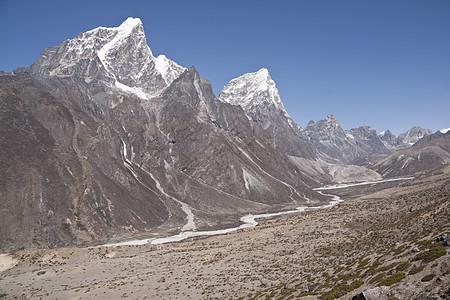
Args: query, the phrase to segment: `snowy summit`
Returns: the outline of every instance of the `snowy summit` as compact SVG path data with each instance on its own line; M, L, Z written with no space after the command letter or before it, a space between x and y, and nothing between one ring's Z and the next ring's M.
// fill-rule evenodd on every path
M254 107L262 105L271 105L275 106L279 110L286 112L282 103L277 89L275 83L271 78L267 69L263 68L256 72L245 74L237 78L231 80L220 93L219 100L235 105L240 105L246 112L251 110Z
M88 84L94 81L103 81L109 86L128 94L132 94L143 99L148 99L158 94L164 89L186 69L182 67L163 56L155 58L147 43L141 19L129 17L120 26L111 28L101 27L80 34L71 40L67 40L55 47L46 48L39 57L35 64L30 67L32 73L37 73L42 76L75 77L83 79Z
M259 71L252 73L248 73L232 80L224 87L219 96L219 101L241 106L249 119L256 121L261 120L261 116L263 118L282 115L287 118L288 123L292 127L293 121L287 113L281 100L275 83L269 75L269 71L265 68L261 68ZM270 126L269 122L262 122L265 123L264 127Z

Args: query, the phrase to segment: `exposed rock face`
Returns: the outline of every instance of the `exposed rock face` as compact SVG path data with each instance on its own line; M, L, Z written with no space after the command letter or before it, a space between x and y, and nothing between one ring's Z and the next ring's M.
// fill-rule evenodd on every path
M281 136L275 133L295 131L286 120L286 127L271 130L249 120L241 107L217 101L208 81L201 78L193 67L180 74L181 67L163 57L154 59L147 45L140 20L129 19L118 28L97 28L52 48L47 48L29 70L17 75L9 74L0 77L0 120L1 140L0 189L1 196L0 225L0 251L6 251L24 247L54 247L75 244L91 243L98 240L129 236L135 232L198 229L235 223L243 214L317 202L328 199L314 192L308 185L316 183L285 155L288 151L306 157L311 154L300 135L296 135L290 143L277 145L270 137ZM287 133L283 139L290 140Z
M357 152L359 156L370 156L376 154L387 154L392 153L384 144L380 139L374 129L368 126L360 126L362 127L351 129L346 131L346 135L355 146L357 148Z
M376 131L368 126L364 126L357 128L344 131L336 119L333 115L329 115L323 120L317 122L311 121L309 123L303 131L312 147L317 152L317 156L330 163L350 163L361 157L367 157L376 154L388 154L390 152L376 134Z
M63 99L42 89L40 85L29 76L1 76L0 91L1 138L0 157L1 162L0 183L1 204L0 221L0 247L2 251L19 247L51 247L88 242L126 232L144 231L162 224L168 219L170 213L157 192L154 182L139 183L122 162L120 134L95 114L96 105L86 100L83 95L75 92Z
M399 145L399 141L395 135L389 130L385 130L387 131L382 132L379 136L380 139L386 147L386 148L391 149L397 149Z
M397 137L388 130L380 134L379 137L386 147L391 150L398 150L407 148L411 146L423 138L430 135L434 132L429 129L424 129L420 127L416 126L406 132L401 134Z
M414 127L407 131L408 132L403 133L398 136L399 142L410 146L417 142L425 136L432 134L433 134L433 130L427 129L422 128L418 126L414 126Z
M376 300L382 298L382 296L386 297L387 292L389 291L389 287L385 286L381 286L379 287L375 287L367 290L353 297L352 300Z

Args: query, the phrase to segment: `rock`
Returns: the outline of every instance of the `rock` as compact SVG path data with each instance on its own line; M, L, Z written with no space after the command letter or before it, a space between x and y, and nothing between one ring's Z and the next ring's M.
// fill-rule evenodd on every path
M353 297L352 296L352 300L367 300L364 295L365 294L361 293L357 295Z
M413 247L412 249L408 251L409 254L413 253L417 253L421 251L416 247Z
M308 287L308 291L311 292L312 292L320 285L322 284L319 282L316 283L310 284L306 287Z
M389 287L383 286L379 287L377 287L370 289L369 289L356 296L351 299L353 300L375 300L380 298L381 296L389 291ZM359 297L360 298L355 298L355 297Z
M443 233L445 234L442 234L438 237L436 238L436 242L440 242L441 243L445 246L449 246L448 234L447 233Z

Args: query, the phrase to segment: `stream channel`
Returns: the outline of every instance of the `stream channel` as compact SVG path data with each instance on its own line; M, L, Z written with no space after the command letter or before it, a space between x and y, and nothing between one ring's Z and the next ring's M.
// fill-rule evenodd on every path
M173 242L178 242L186 239L195 237L219 235L226 234L241 229L253 227L259 223L256 220L266 219L283 215L303 212L317 210L331 207L343 201L338 195L326 194L321 191L326 190L330 190L347 188L357 186L404 180L410 180L415 177L409 177L403 178L386 179L377 181L365 182L327 186L313 189L323 195L331 197L330 203L319 206L304 206L298 207L294 210L284 211L272 213L258 214L249 214L239 218L242 223L240 226L217 230L205 231L195 231L191 230L187 231L183 231L175 235L161 238L152 238L120 242L100 245L104 247L110 247L130 245L138 245L151 244L155 245Z

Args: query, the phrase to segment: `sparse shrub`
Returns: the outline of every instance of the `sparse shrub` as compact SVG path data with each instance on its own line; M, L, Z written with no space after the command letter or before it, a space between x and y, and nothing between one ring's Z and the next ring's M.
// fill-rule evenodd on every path
M406 248L406 247L404 244L403 246L399 246L399 247L392 250L392 252L394 255L398 255L402 253Z
M37 272L37 275L43 275L47 272L45 271L41 271Z
M357 269L362 269L366 266L367 266L370 261L370 258L367 258L367 259L360 261L359 265L358 265Z
M425 265L422 266L414 267L410 270L409 275L413 275L418 273L422 271L425 267Z
M373 277L369 282L370 283L374 283L379 281L385 277L386 273L385 272L381 272L383 273L380 273Z
M320 298L322 300L330 300L341 297L363 285L365 283L362 281L356 280L349 285L345 283L343 283L336 285L333 289L328 292L324 293Z
M429 250L423 252L418 254L414 259L415 260L422 260L427 263L431 262L440 257L446 255L446 251L444 246L441 244L433 244L430 248Z
M398 272L386 278L380 282L378 286L389 286L400 281L406 277L403 273L399 272Z
M382 267L381 267L376 271L380 271L382 272L387 271L394 267L396 267L394 266L398 263L393 263L386 266Z
M406 261L404 262L403 262L397 265L396 270L399 272L405 271L410 265L410 263Z
M431 280L437 275L435 274L429 274L425 276L421 279L422 282L426 282Z

